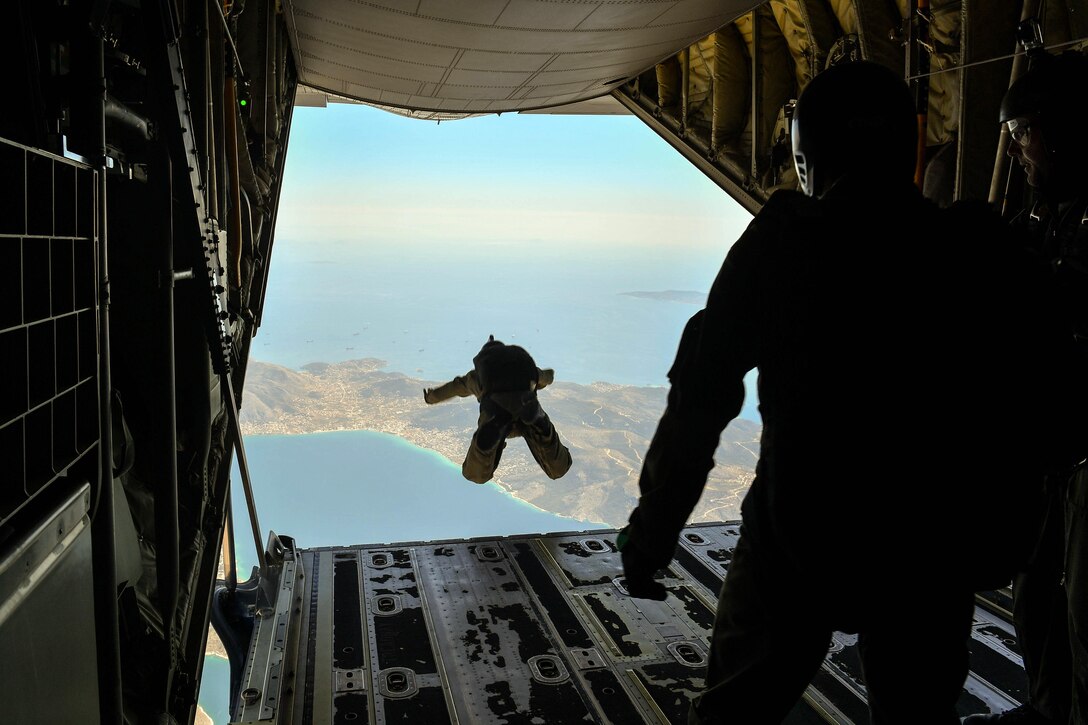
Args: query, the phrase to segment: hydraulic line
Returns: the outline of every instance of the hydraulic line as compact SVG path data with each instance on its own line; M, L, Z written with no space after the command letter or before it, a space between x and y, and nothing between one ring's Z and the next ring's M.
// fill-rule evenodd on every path
M261 529L258 519L249 471L247 458L245 453L239 419L237 400L234 389L232 377L228 371L221 375L226 387L230 429L228 433L232 440L242 478L243 487L259 564L262 575L266 572L266 560L264 547L261 542Z
M168 149L164 147L159 160L163 178L161 203L163 245L160 272L160 281L163 324L160 341L162 360L166 368L162 394L164 430L162 436L162 453L167 465L155 494L156 558L159 607L169 644L172 635L174 617L178 604L180 585L180 537L178 489L177 442L177 413L174 326L174 246L172 161Z
M88 43L89 61L93 62L94 90L85 100L93 106L94 132L94 163L97 175L98 206L97 285L98 299L99 453L98 489L92 516L92 535L94 579L95 627L98 660L99 714L101 722L119 725L122 721L123 702L119 629L119 609L117 600L113 471L112 398L112 384L110 354L107 191L106 105L105 46L100 25L92 23L94 32Z
M226 519L224 524L221 554L224 567L224 575L228 592L233 595L237 588L237 563L235 547L233 512L230 487L228 483L226 488L224 508L226 513Z
M242 242L242 232L240 186L239 154L237 134L237 104L234 77L227 76L224 90L224 107L223 112L227 159L229 170L228 178L230 199L228 245L230 253L230 265L229 276L240 303Z

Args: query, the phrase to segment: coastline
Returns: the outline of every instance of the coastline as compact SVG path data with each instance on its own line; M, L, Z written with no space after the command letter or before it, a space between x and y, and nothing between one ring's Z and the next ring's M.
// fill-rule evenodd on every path
M293 433L259 434L246 434L245 438L277 439L336 434L368 433L394 440L396 443L408 446L438 459L445 465L456 471L459 477L461 473L461 464L453 461L446 455L432 448L422 446L394 433L366 428L337 428L333 429ZM514 500L517 504L533 511L557 516L575 523L587 523L603 528L613 528L609 523L597 521L586 521L542 508L518 496L514 490L496 473L492 480L480 485L466 480L466 485L478 485L491 486L504 495Z
M426 460L446 480L464 481L459 468L478 422L478 404L468 396L438 406L426 404L419 392L433 383L386 369L386 360L363 358L336 364L312 363L299 371L268 363L254 363L247 378L245 406L240 411L242 432L258 448L275 448L277 437L284 442L305 435L346 435L385 434L382 444ZM588 385L556 381L545 390L540 400L575 460L572 469L558 480L545 477L527 447L512 439L491 481L511 505L528 516L547 515L570 522L557 524L567 530L599 528L617 529L624 525L638 497L640 471L668 396L665 386L633 386L598 382ZM739 516L739 499L750 483L758 456L761 423L746 419L743 413L723 432L704 494L692 515L695 521ZM440 456L441 463L425 455L425 451ZM354 466L349 457L342 465Z

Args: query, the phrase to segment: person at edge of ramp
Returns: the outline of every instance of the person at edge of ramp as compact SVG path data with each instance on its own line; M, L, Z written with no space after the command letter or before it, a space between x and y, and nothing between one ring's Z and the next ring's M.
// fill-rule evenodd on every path
M1088 345L1088 176L1084 175L1088 164L1088 98L1085 94L1088 60L1082 53L1071 51L1056 56L1043 52L1030 53L1030 68L1011 85L1001 103L999 121L1007 126L1011 137L1007 153L1024 168L1027 183L1035 192L1036 202L1012 220L1012 226L1027 230L1033 249L1049 264L1060 299L1051 314L1064 320L1081 346ZM1044 506L1040 512L1037 545L1028 563L1013 579L1013 619L1028 679L1029 702L999 714L969 716L966 725L1059 725L1088 723L1088 474L1083 461L1067 470L1046 477Z
M503 344L491 335L473 359L474 369L438 387L424 389L424 400L431 405L456 397L476 396L480 404L478 424L462 466L462 473L467 480L482 484L491 479L498 465L508 437L523 436L531 453L546 475L553 480L562 477L572 465L572 459L568 449L559 439L556 429L538 402L537 391L554 382L554 370L539 369L530 354L520 346Z
M944 210L924 199L912 182L918 135L909 87L894 72L870 61L835 64L812 79L800 95L792 121L793 151L802 192L776 190L728 253L703 308L686 323L672 368L667 405L642 464L639 502L618 538L627 590L633 597L665 599L669 592L654 575L672 560L682 530L704 489L721 432L743 407L745 373L756 367L763 430L755 478L743 500L740 533L719 597L704 689L692 700L688 723L750 725L781 722L798 702L829 651L833 631L856 633L872 724L958 725L956 705L966 678L975 592L1006 584L1028 547L1018 521L1025 504L1041 495L1042 472L1075 460L1072 427L1057 422L1072 415L1079 370L1075 347L1053 319L1045 268L1031 263L1009 227L984 203L957 203Z

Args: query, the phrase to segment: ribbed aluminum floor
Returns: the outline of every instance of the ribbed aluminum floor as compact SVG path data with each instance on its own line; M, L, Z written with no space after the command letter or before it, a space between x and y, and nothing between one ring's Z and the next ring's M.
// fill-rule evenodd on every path
M667 574L668 599L661 603L630 598L623 589L614 531L288 551L279 573L279 596L275 606L258 611L258 624L244 678L235 722L269 722L321 725L484 723L551 725L566 723L685 723L688 699L701 688L717 594L738 537L737 524L698 525L685 530L681 548ZM1023 700L1025 680L1011 625L1002 614L1003 593L979 599L971 644L972 671L960 702L962 713L1004 710ZM836 634L824 666L787 723L868 723L854 636Z

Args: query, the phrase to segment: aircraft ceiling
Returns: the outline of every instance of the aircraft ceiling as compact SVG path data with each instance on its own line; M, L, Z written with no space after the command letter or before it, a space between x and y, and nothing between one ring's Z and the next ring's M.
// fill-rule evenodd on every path
M301 84L323 91L374 104L439 114L443 118L474 114L519 111L565 105L605 95L624 82L761 3L748 0L444 0L286 0L283 5Z

